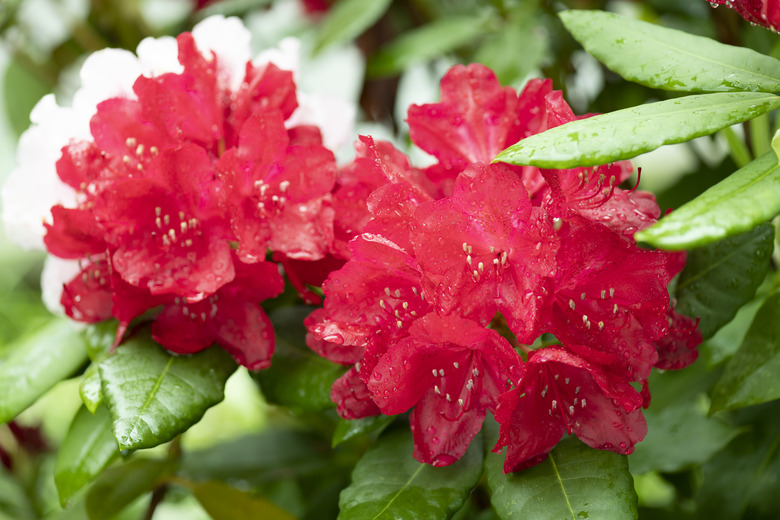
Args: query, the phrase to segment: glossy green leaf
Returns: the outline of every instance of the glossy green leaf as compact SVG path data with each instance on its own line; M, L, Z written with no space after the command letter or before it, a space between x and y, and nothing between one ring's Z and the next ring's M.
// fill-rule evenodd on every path
M683 370L660 372L653 371L649 379L649 387L652 397L649 408L643 411L648 427L648 432L645 438L636 445L634 453L628 456L632 474L642 474L650 471L675 472L705 462L725 446L739 433L739 429L716 418L707 416L707 392L716 378L716 373L708 372L702 360Z
M393 0L339 0L334 4L323 21L316 39L315 53L328 46L349 42L361 34L379 20L389 7Z
M136 449L153 447L170 440L199 420L206 410L223 399L225 382L235 369L235 363L221 348L213 347L194 355L176 356L170 354L147 337L136 336L118 347L115 353L99 365L102 395L113 419L113 432L121 449Z
M90 325L85 328L84 334L88 353L91 359L95 361L110 353L110 350L115 341L118 323L114 320L108 321Z
M379 77L399 73L412 64L422 62L439 56L467 44L488 30L488 24L486 20L482 20L473 16L452 16L437 19L421 27L404 33L397 39L383 47L370 58L367 67L367 76L372 77Z
M113 435L111 425L111 418L105 407L99 407L94 414L83 407L78 411L71 424L68 432L57 456L54 477L61 503L64 507L74 494L91 481L113 460L119 455L118 447Z
M438 468L418 462L412 458L413 442L411 433L407 430L398 430L382 436L357 464L352 475L352 483L342 491L339 501L341 512L339 520L378 520L448 518L463 505L472 488L476 485L482 473L483 446L481 436L476 437L464 456L452 465Z
M525 470L507 475L503 473L503 457L495 454L489 454L486 460L487 480L492 493L492 503L500 518L507 520L526 518L538 520L558 519L579 520L583 519L622 520L638 517L637 508L637 499L628 465L627 457L606 451L592 449L572 436L561 441L544 462Z
M85 371L79 385L79 394L84 404L89 411L94 414L102 401L101 382L98 363L93 362Z
M728 364L722 377L713 390L711 412L733 409L763 403L780 398L780 292L770 296L759 310L738 351Z
M57 318L52 320L44 326L20 339L7 349L11 352L0 363L0 423L8 422L34 402L57 383L73 374L88 359L82 335L70 320Z
M203 508L213 520L248 520L252 519L273 520L295 520L292 515L266 499L256 497L220 482L212 481L193 486L192 492Z
M120 512L140 496L152 490L169 467L169 461L148 459L135 459L123 465L111 468L105 471L89 490L86 499L86 508L90 520L105 520Z
M663 145L683 142L698 137L711 134L723 128L752 118L780 107L780 97L765 93L743 92L731 92L695 95L647 104L570 122L522 140L498 154L494 160L519 165L532 165L544 168L571 168L577 166L592 166L630 158L655 149Z
M692 250L688 253L686 265L681 274L676 288L677 310L682 313L695 318L700 317L699 327L705 339L710 337L733 318L739 309L752 298L765 276L769 268L769 260L773 250L774 228L768 224L764 224L746 233Z
M609 68L626 79L651 87L669 90L691 92L714 91L752 91L773 92L780 91L780 61L747 48L726 45L711 39L694 35L627 17L596 10L570 10L558 14L568 30L585 49Z
M320 411L335 407L330 398L330 392L333 382L345 372L346 368L319 356L305 345L305 329L301 325L304 319L311 311L311 307L299 306L297 307L284 307L272 312L270 316L276 332L276 346L272 366L268 369L253 374L267 400L272 403L307 411Z
M373 432L380 432L390 424L395 418L395 416L386 416L380 415L351 420L342 420L338 423L333 436L332 445L334 447L350 439Z
M636 234L636 239L664 249L685 249L702 245L747 231L758 224L770 220L780 212L780 165L774 152L769 152L753 161L706 191L697 198L677 209L651 227Z

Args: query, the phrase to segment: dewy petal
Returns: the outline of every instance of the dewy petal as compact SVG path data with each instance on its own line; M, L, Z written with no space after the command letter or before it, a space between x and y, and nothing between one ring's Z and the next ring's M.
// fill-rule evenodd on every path
M771 29L776 32L780 32L780 5L774 0L713 0L709 2L714 8L718 5L726 5L737 11L741 16L751 23L763 26Z
M516 117L517 96L511 87L501 87L494 73L480 63L466 66L457 65L449 70L441 82L441 103L425 105L412 105L409 110L408 120L411 139L421 148L435 157L446 167L453 167L455 173L470 163L479 162L488 163L505 147L507 134Z
M560 345L535 351L529 356L525 375L516 389L501 397L496 418L501 425L500 439L493 451L508 447L504 468L505 472L517 471L541 462L565 432L576 435L591 447L610 450L622 454L632 453L634 445L646 435L647 427L641 413L642 397L627 381L597 365L589 363Z
M366 384L361 379L357 370L353 367L342 376L334 382L331 391L330 397L333 402L337 404L337 413L343 418L349 420L378 415L381 413L379 409L372 400Z
M61 303L67 315L77 321L88 323L95 323L112 318L112 307L110 275L107 263L104 257L92 259L63 289Z
M702 334L698 327L698 321L675 311L671 310L669 314L670 329L668 334L655 343L659 358L655 366L663 370L675 370L683 368L693 363L699 355L697 348L702 341Z
M90 211L79 209L68 209L58 205L52 207L53 225L45 224L47 233L44 239L47 250L51 253L62 258L78 259L107 251L102 229L98 225Z

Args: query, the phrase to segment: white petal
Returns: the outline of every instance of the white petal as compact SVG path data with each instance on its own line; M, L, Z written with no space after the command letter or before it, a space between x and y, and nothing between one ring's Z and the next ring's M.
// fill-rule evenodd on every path
M54 314L64 315L65 313L60 301L64 285L74 278L80 271L77 260L67 260L49 255L45 261L41 279L42 296L45 306Z
M276 48L267 49L258 54L252 62L257 66L265 65L269 62L284 70L292 71L296 82L298 81L298 77L300 49L300 42L297 38L290 37L282 39Z
M91 54L85 61L80 73L82 86L75 94L73 100L73 108L80 112L88 112L93 114L98 103L104 100L115 97L136 98L132 88L135 81L143 72L138 58L130 51L119 49L104 49Z
M299 106L286 122L288 128L304 124L315 125L319 127L322 133L324 145L332 150L336 150L350 143L354 138L354 125L356 113L355 105L347 102L342 98L331 96L298 92Z
M178 59L178 46L175 38L170 36L163 36L165 37L155 38L147 37L140 42L136 50L143 74L149 76L158 76L165 73L180 73L184 70Z
M250 45L250 34L239 18L234 17L226 18L215 14L199 23L193 28L192 33L198 48L207 58L211 57L212 50L217 56L219 82L224 86L233 90L237 90L244 78L246 65L251 56Z

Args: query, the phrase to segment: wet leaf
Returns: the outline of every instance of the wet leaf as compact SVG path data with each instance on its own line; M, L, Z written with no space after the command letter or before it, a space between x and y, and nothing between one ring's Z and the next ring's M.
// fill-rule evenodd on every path
M332 445L334 447L350 439L372 432L382 432L395 418L395 416L378 415L359 419L349 420L342 419L338 424L333 436Z
M111 428L111 418L105 407L99 407L93 415L87 408L83 407L77 413L63 442L57 457L54 477L61 504L65 506L77 491L90 482L113 460L119 455L118 447Z
M389 7L392 0L339 0L331 8L323 21L316 39L314 53L318 52L329 46L348 42L354 39L379 20Z
M638 517L637 499L628 465L627 457L606 451L592 449L575 438L571 437L560 442L544 462L520 472L507 475L503 473L503 457L495 454L489 454L486 460L487 480L492 493L492 503L500 518L504 520L523 518L544 520L549 519L577 519L622 520Z
M774 228L768 224L764 224L746 233L717 242L692 250L688 253L686 265L681 274L676 288L677 310L682 313L695 318L700 318L699 327L705 340L714 335L720 328L733 319L739 309L746 303L750 301L769 270L769 260L773 250Z
M153 447L168 441L201 419L206 410L223 399L225 383L236 367L230 356L217 346L193 355L176 356L169 353L149 338L138 335L118 347L115 354L99 364L102 396L113 418L113 432L121 449L136 449Z
M140 496L152 490L158 481L169 467L169 461L148 459L136 459L120 466L114 467L105 471L89 490L86 499L86 508L90 520L105 520L120 512Z
M568 30L585 49L609 68L626 79L651 87L676 91L696 92L709 91L752 91L773 92L780 91L780 61L747 48L726 45L711 39L694 35L627 17L596 10L570 10L558 14Z
M341 513L338 518L342 520L360 520L369 519L378 520L448 518L462 506L471 490L477 483L482 473L483 448L481 435L476 437L464 456L457 462L449 466L437 468L418 462L412 458L413 442L411 433L407 430L398 430L382 436L358 463L352 475L352 483L342 491L339 502Z
M195 497L204 509L213 520L247 520L251 519L274 520L295 520L292 515L266 499L256 497L220 482L211 481L194 486L192 490Z
M90 413L94 413L102 401L101 386L101 381L99 371L99 363L92 362L85 371L79 385L79 394L84 404Z
M780 107L780 98L771 94L748 92L731 92L687 96L638 106L571 122L524 139L502 151L494 160L519 165L532 165L544 168L571 168L577 166L593 166L630 158L655 149L663 145L683 142L698 137L711 134L723 128L752 118Z
M776 292L766 300L756 315L739 349L728 364L722 377L714 388L712 396L711 412L728 410L763 403L780 398L780 293Z
M774 152L769 152L751 162L691 201L660 220L657 224L636 234L636 239L662 249L685 249L702 245L747 231L759 224L770 220L780 212L780 165Z
M7 348L9 353L0 363L0 423L8 422L34 402L57 383L73 374L88 359L82 334L70 320L63 318L55 318L37 330L26 335Z
M439 56L467 44L488 30L487 20L482 20L473 16L452 16L437 19L423 26L404 33L395 40L383 47L370 58L367 68L368 77L379 77L399 73L412 64L422 62Z

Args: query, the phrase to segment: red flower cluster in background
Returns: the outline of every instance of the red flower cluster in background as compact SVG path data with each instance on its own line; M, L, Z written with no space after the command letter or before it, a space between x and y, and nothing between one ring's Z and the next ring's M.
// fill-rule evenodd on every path
M462 456L490 410L501 425L497 450L507 448L505 471L515 471L542 461L565 433L574 434L593 447L629 454L647 431L641 408L650 398L630 383L645 384L652 367L680 368L693 362L701 337L693 321L673 311L666 286L684 265L684 254L642 250L633 242L633 233L654 223L660 211L651 194L616 187L631 173L628 163L570 170L544 170L490 162L498 152L519 140L576 118L549 80L532 80L519 95L513 89L500 86L494 74L482 65L454 66L441 82L441 103L410 107L408 121L413 142L438 160L425 170L412 167L405 156L389 144L364 137L357 144L357 159L342 170L336 189L335 237L348 262L324 281L325 305L306 320L309 346L327 359L352 367L334 384L331 395L341 416L348 419L410 411L417 460L439 466L450 464ZM511 333L502 335L492 325L505 323ZM541 336L546 348L525 348Z
M776 0L708 0L713 7L720 5L725 5L735 10L744 18L751 23L763 26L771 29L776 32L780 32L780 3Z
M159 311L152 326L153 337L169 350L180 353L197 352L217 341L241 364L256 370L269 366L274 344L273 328L258 303L281 293L284 283L277 264L265 261L269 249L282 258L307 262L323 259L331 249L333 212L329 202L336 175L335 156L323 146L319 129L312 126L284 127L297 105L293 74L270 63L259 66L247 62L243 80L237 88L225 80L217 54L201 54L190 32L178 36L178 56L183 72L138 77L133 86L134 98L110 98L99 104L90 124L92 140L70 142L56 167L59 178L79 193L78 208L53 207L45 241L48 250L57 257L80 260L81 272L65 286L61 300L67 314L76 320L92 323L115 317L120 323L117 342L133 319L154 308Z

